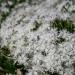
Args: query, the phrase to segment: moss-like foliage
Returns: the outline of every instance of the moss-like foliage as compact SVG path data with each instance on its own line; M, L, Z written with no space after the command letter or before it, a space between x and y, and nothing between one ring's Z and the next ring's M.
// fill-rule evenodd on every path
M32 29L30 30L33 31L37 31L41 25L43 23L40 23L37 21L34 22L35 27Z
M15 73L15 67L13 63L15 62L11 59L7 58L4 56L0 56L0 66L8 73Z
M58 44L62 43L66 41L64 38L60 37L58 37L58 39L54 42L57 44Z
M5 47L0 48L0 53L3 54L7 56L10 54L10 51L8 47L4 46Z
M16 5L26 1L27 0L12 0L13 5L11 6L12 8Z
M5 0L0 0L0 5L1 7L1 3Z
M9 56L10 52L9 48L5 46L1 48L0 49L0 67L2 67L3 68L5 72L10 73L15 73L15 69L17 68L15 68L14 59L13 61L12 57Z
M3 12L1 15L0 23L0 27L1 29L1 24L6 18L10 13L9 12L5 13Z
M2 12L4 13L0 14L0 27L1 29L1 24L6 18L9 14L8 12L6 13Z
M17 62L15 63L15 67L21 70L22 74L23 75L27 75L25 74L29 71L28 70L27 68L29 67L24 66L26 65L20 64Z
M75 26L72 21L68 20L58 19L57 18L51 23L53 23L52 26L54 28L56 28L59 33L61 30L66 30L71 33L74 33L75 31Z

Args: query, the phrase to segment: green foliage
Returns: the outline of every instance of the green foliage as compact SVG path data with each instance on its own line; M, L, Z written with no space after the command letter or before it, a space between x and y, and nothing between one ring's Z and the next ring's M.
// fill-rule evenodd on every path
M15 64L16 68L20 68L20 69L22 73L22 75L27 75L25 74L29 71L28 70L27 68L29 67L22 65L24 64L19 64L17 61Z
M72 21L68 20L56 19L53 21L52 27L57 29L58 32L62 30L66 30L71 33L74 33L75 31L75 26Z
M0 19L0 24L6 19L6 17L10 14L9 12L5 13L4 12L1 14L2 17L1 17L1 19ZM0 25L1 26L1 25ZM0 27L1 28L1 27Z
M34 22L35 27L32 29L30 30L33 31L37 31L41 25L43 23L40 23L37 21Z
M5 0L0 0L0 5L1 7L1 3Z
M13 7L18 4L26 1L27 0L12 0L13 6Z
M2 67L6 72L11 73L15 73L15 68L16 70L15 66L14 61L12 58L12 57L9 56L10 52L9 48L5 46L1 48L0 49L0 67Z
M5 46L0 49L0 53L6 55L10 54L10 51L8 47Z
M21 3L27 1L25 0L19 0L18 3Z
M65 38L59 37L58 38L55 42L56 44L60 43L59 44L67 40L63 39Z
M0 60L0 66L7 72L11 73L15 73L15 65L13 63L15 62L13 60L9 58L5 58L4 56L0 56L1 57Z

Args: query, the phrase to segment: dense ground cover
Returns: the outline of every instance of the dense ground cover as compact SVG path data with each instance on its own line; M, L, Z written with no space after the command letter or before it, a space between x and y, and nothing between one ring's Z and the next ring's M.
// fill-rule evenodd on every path
M74 75L75 73L75 21L74 23L75 17L74 18L75 12L74 14L75 9L74 7L75 7L74 3L75 3L73 0L66 0L68 1L62 0L32 0L32 3L31 0L26 1L21 3L22 0L18 2L17 1L15 0L12 1L16 1L16 2L9 6L9 7L13 9L11 9L10 15L2 15L6 17L0 24L1 24L1 33L0 31L1 36L0 36L2 40L1 41L1 47L8 46L9 46L10 54L13 55L14 62L19 62L17 63L22 64L25 66L24 69L23 69L26 75ZM1 12L5 12L7 11L3 11ZM8 10L7 13L9 13ZM10 63L9 60L8 62Z

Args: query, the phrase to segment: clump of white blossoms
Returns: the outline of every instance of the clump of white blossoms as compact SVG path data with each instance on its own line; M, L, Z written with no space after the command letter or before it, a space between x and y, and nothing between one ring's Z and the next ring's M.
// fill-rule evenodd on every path
M7 18L1 25L1 39L2 37L1 45L4 46L9 46L10 50L11 48L11 52L16 62L17 60L20 64L24 64L26 68L29 71L25 74L28 75L53 75L49 72L57 72L61 75L73 75L74 73L74 66L73 68L72 64L75 60L75 33L71 33L65 29L62 30L58 33L56 28L52 28L52 20L53 22L56 18L66 20L66 19L75 20L75 17L72 18L73 15L75 15L74 13L75 9L74 8L75 6L72 1L66 0L68 1L62 0L36 0L38 1L33 0L37 3L36 4L28 5L27 3L23 3L16 6L12 11L12 12ZM52 74L55 75L59 75L56 73Z

